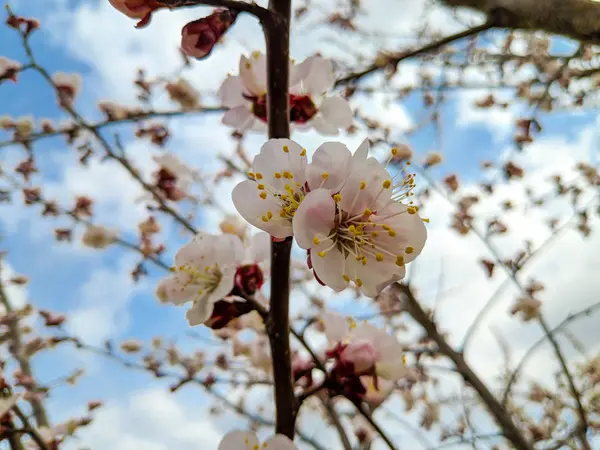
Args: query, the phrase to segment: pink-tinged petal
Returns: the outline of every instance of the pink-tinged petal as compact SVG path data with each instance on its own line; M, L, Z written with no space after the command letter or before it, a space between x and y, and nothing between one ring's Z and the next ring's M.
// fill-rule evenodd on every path
M319 110L325 121L338 128L344 130L349 128L353 123L353 113L348 102L344 99L340 97L325 97L319 106Z
M383 186L384 181L391 178L386 169L380 163L373 159L369 158L366 162L357 167L352 160L353 171L347 180L340 192L342 198L339 206L352 216L362 213L367 208L376 211L380 205L386 204L390 201L392 193L392 188L384 189Z
M284 238L292 235L292 225L291 221L280 218L280 205L273 196L269 195L264 199L259 196L260 192L257 188L257 183L251 180L247 180L240 183L233 189L232 198L234 205L241 216L251 224L277 238ZM263 219L270 212L273 218L265 222Z
M236 76L228 76L222 84L218 93L222 106L229 108L233 108L239 106L248 104L248 100L243 96L244 90L244 86L240 77Z
M261 83L261 81L257 78L257 74L255 65L256 63L242 55L240 59L239 68L239 75L247 91L252 95L257 97L266 94L266 85Z
M297 183L304 186L307 162L306 151L297 143L289 139L269 139L262 147L260 152L255 158L253 162L253 172L262 174L265 183L283 192L283 188L285 184L289 184L293 186ZM282 174L287 171L293 175L293 179L279 178L275 178L275 172Z
M161 280L156 288L156 292L161 302L170 303L176 305L181 305L191 300L197 296L198 291L200 288L198 285L191 283L191 275L180 272L169 276Z
M379 359L379 354L376 349L374 344L368 339L361 340L359 339L351 339L347 346L342 352L340 356L343 361L349 362L353 363L354 367L355 373L363 373L373 368L375 364Z
M344 256L337 248L333 248L327 251L323 257L319 255L319 251L325 251L330 245L330 241L326 241L317 246L311 247L311 262L315 273L323 283L338 292L344 290L348 284L343 277L344 273Z
M313 119L308 122L308 125L312 126L316 131L322 135L327 136L335 136L339 134L339 128L325 120L325 118L319 113L313 117Z
M368 139L364 139L353 155L352 158L352 162L353 170L356 170L367 161L368 155L370 148L370 143Z
M409 370L408 369L401 360L394 360L392 361L383 361L376 363L375 368L377 375L384 379L395 381L400 379L404 377L408 374Z
M291 440L287 437L283 435L277 434L265 442L263 446L265 450L297 450L297 448Z
M312 95L319 95L332 90L335 82L335 74L332 61L319 56L315 56L307 59L310 63L310 69L307 75L302 81L303 88L306 93Z
M218 301L223 299L228 296L231 292L234 286L235 272L236 274L237 267L233 266L223 268L221 272L221 279L219 283L213 291L205 296L202 300L206 303L212 305ZM211 314L212 312L212 306L210 306Z
M248 104L245 105L237 106L225 112L222 119L222 123L229 126L233 127L239 132L243 132L251 128L256 120L257 120L250 110Z
M257 119L255 120L254 120L251 127L250 128L251 131L258 133L266 134L268 129L267 124L266 122L262 120Z
M308 76L310 72L313 60L309 58L298 64L294 64L290 62L290 79L289 83L290 89L290 93L299 94L303 94L303 82Z
M394 388L394 382L383 378L377 378L377 386L375 386L374 376L361 376L360 378L361 382L366 389L364 400L368 403L374 406L380 405L388 396Z
M337 193L341 188L349 174L350 166L351 154L347 147L343 144L338 142L327 142L318 147L312 158L312 162L307 166L306 175L308 184L311 189L315 189L321 187L329 190L333 193Z
M241 264L244 258L245 250L242 241L237 235L229 234L225 234L215 237L215 247L214 260L219 266L223 267L234 266L236 267Z
M259 264L264 263L268 263L270 259L271 245L271 238L269 234L265 232L259 232L250 237L250 243L247 250L247 254L246 258L248 262L256 263Z
M324 332L329 343L334 345L343 341L348 337L350 329L349 330L348 318L336 313L326 312L323 315L322 319L324 327Z
M191 240L178 250L175 256L175 267L188 266L196 268L204 267L208 264L214 264L213 258L214 248L214 236L203 232L198 232Z
M226 434L225 436L219 445L218 450L254 450L259 447L260 443L257 438L255 434L250 432L239 430L235 430Z
M360 290L365 296L373 298L377 296L385 287L405 277L405 267L396 265L395 260L391 255L384 255L384 261L377 261L374 256L367 256L367 264L357 260L350 254L346 261L346 270L351 279L355 280L358 278L361 282Z
M298 244L301 248L308 249L318 244L318 240L322 240L326 248L330 246L331 241L326 239L335 225L335 202L331 196L330 192L326 189L321 188L312 191L307 194L296 211L293 220L293 227L294 235ZM313 260L319 256L315 255ZM315 243L315 238L318 239Z
M396 254L404 256L404 262L408 263L414 260L421 252L426 242L427 236L427 230L422 220L418 214L410 214L406 205L396 202L391 202L376 215L371 218L374 222L380 224L385 223L391 227L394 231L396 235L390 237L388 233L380 233L377 239L377 244ZM409 247L409 251L405 250Z
M267 79L267 67L266 58L264 54L260 52L256 51L252 53L250 60L252 61L254 77L258 86L262 88L264 94L266 93Z

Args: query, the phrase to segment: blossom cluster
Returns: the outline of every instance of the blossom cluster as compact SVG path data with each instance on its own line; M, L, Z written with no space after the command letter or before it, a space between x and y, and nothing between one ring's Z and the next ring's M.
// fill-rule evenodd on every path
M367 296L375 297L387 286L405 277L405 266L419 255L426 241L426 229L416 206L409 201L414 185L414 175L401 172L392 177L386 166L368 155L370 143L366 139L353 155L343 143L327 142L318 147L309 164L306 149L290 139L271 139L264 144L253 162L250 179L237 184L232 193L233 202L238 211L249 223L279 239L294 236L298 245L308 252L308 264L319 282L337 291L345 289L351 281ZM398 150L392 149L392 158Z

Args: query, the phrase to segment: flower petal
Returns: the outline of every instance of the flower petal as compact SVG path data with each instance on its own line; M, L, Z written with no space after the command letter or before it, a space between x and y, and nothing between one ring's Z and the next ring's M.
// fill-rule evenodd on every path
M214 261L221 267L234 266L236 267L241 264L244 258L245 249L241 240L238 236L230 234L224 234L215 237L215 246Z
M332 61L319 56L313 56L306 60L310 65L310 69L306 76L301 80L303 91L310 95L319 95L332 90L335 82L335 74Z
M319 106L319 110L325 121L338 128L344 130L350 127L353 123L353 114L349 104L346 100L341 97L336 96L336 97L325 97Z
M197 294L198 289L201 289L198 285L190 283L192 277L186 273L180 272L162 279L159 283L156 289L157 295L162 302L170 303L176 305L181 305L193 299Z
M247 104L245 105L237 106L225 112L222 119L222 123L229 126L234 127L237 131L242 132L252 128L257 119L255 117L250 110Z
M256 263L261 263L270 261L271 242L271 238L269 234L265 232L259 232L250 237L250 243L247 249L246 254L246 258L249 262Z
M264 63L262 69L254 58L251 60L242 55L240 59L239 68L239 75L248 93L254 96L263 96L266 92L266 66Z
M320 187L328 189L333 193L337 193L341 188L349 174L350 166L351 154L347 147L343 144L338 142L326 142L317 148L312 158L312 162L307 167L306 172L306 176L309 187L313 189Z
M260 173L264 178L265 183L283 192L285 184L291 184L298 183L304 186L307 162L306 151L297 143L289 139L269 139L262 147L259 154L255 158L253 162L253 169L255 173ZM287 179L281 176L284 172L288 172L293 175L293 179ZM275 173L279 173L281 178L276 178Z
M255 434L247 431L235 430L230 432L225 435L218 448L218 450L253 450L257 448L260 444Z
M334 345L345 340L349 334L350 331L347 318L339 314L330 312L324 312L322 319L324 327L324 331L329 343Z
M265 450L297 450L297 448L291 440L287 437L285 435L277 434L265 442L263 446Z
M324 118L322 114L318 113L307 124L311 126L319 133L325 136L334 136L339 134L339 128L336 126L330 123Z
M246 105L249 101L243 96L244 92L244 86L242 80L239 76L228 76L222 84L218 92L218 95L221 101L222 106L229 108L233 108L242 105Z
M379 207L389 203L392 193L392 188L383 189L383 182L390 179L391 177L383 165L373 158L369 158L366 162L359 165L355 163L353 156L352 166L353 172L348 178L344 186L340 192L342 198L339 207L353 216L361 213L367 208L376 211Z
M293 220L293 227L294 235L298 244L301 248L308 249L315 245L314 238L323 240L325 246L329 247L331 241L325 240L335 225L335 202L327 189L321 188L312 191L307 194L295 213ZM314 260L317 256L315 255Z
M257 190L257 183L249 179L238 184L232 191L232 198L234 205L241 216L245 218L249 223L277 238L284 238L292 235L292 224L291 220L282 220L279 215L281 208L279 202L271 195L267 195L265 199L261 198L259 195L261 191ZM262 217L266 217L269 212L273 216L272 220L264 221Z
M325 253L323 257L319 256L318 252L326 250L329 240L311 248L311 261L313 269L322 282L334 290L339 292L346 288L348 283L344 278L344 257L340 251L336 248L331 249Z

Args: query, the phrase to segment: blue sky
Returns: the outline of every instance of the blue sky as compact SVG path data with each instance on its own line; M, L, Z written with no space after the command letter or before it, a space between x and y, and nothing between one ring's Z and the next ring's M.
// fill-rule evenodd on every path
M105 338L116 340L134 336L148 343L153 336L169 336L191 350L198 344L186 336L187 329L183 309L158 305L152 292L161 272L148 264L149 276L135 286L127 275L138 259L116 247L100 252L83 248L80 244L58 244L53 241L52 226L64 226L68 220L39 220L38 208L0 206L0 248L7 250L10 268L31 278L26 294L36 306L78 317L72 328L98 344ZM80 72L83 78L83 90L75 105L89 120L102 118L93 104L103 98L130 104L134 97L131 82L136 67L146 67L152 76L171 72L177 65L176 44L180 26L199 13L190 11L158 14L149 29L134 31L133 23L109 7L105 1L28 0L12 3L18 15L39 17L43 25L30 40L39 61L48 71ZM470 187L480 178L479 163L509 152L533 170L527 182L542 191L548 172L577 160L592 161L598 150L596 113L556 113L542 118L547 137L520 156L513 151L511 122L521 109L477 111L471 107L478 93L453 91L442 109L442 138L439 142L431 125L408 138L419 159L430 150L442 151L446 163L431 172L436 178L455 172ZM182 414L181 427L193 427L195 419L207 423L202 407L209 402L201 391L188 388L177 394L174 404L161 385L146 375L126 370L108 360L61 349L39 358L34 365L42 382L62 376L83 365L89 373L76 388L60 388L49 402L57 423L82 408L87 399L106 398L109 408L96 427L83 438L90 444L114 445L123 436L118 449L128 450L142 444L153 450L172 449L159 439L144 441L153 419L145 402L160 404L174 416ZM49 186L48 192L65 202L77 194L90 193L99 196L98 221L121 228L125 237L134 241L137 222L145 217L143 205L131 206L138 193L118 166L92 161L89 173L77 166L75 154L60 137L40 141L34 148L41 173L34 182ZM444 302L439 313L458 336L479 305L476 299L494 289L477 270L477 257L485 251L473 240L462 242L447 230L448 209L441 200L434 200L426 213L439 220L430 233L427 252L416 266L416 277L430 300L440 270L448 271L446 288L460 288L464 294ZM215 154L229 152L233 142L217 115L170 121L175 136L167 148L207 173L216 170ZM206 62L196 63L186 77L203 89L215 89L226 71L235 69L240 53L263 47L255 22L241 17L231 38ZM20 76L19 84L0 84L0 115L27 115L59 121L64 118L56 106L54 96L36 73L29 71ZM387 108L380 102L357 98L354 104L395 125L393 139L401 139L406 128L423 118L422 100L417 93ZM578 268L594 271L599 261L579 237L571 235L558 251L562 256L568 247L573 267L561 280L579 270L582 305L589 299L589 293L599 285ZM134 141L128 126L103 131L109 141L118 130L129 152L147 175L153 170L150 155L159 152L146 141ZM349 63L349 58L317 33L293 38L292 54L299 59L319 50ZM508 253L525 237L541 238L547 231L540 226L545 216L520 217L517 213L513 219L518 237L498 243ZM15 31L0 26L0 55L22 61L23 55ZM507 198L523 198L522 189L510 183L480 208L492 215L498 208L491 203ZM168 262L184 238L178 230L165 224L162 234L170 247L163 259ZM504 313L512 297L507 295L505 304L490 318L510 331L522 328ZM10 167L26 156L20 148L0 148L0 164ZM560 287L549 292L549 314L556 320L567 311L557 300L562 292ZM386 1L380 0L365 24L372 26L384 19L392 23L397 19L385 17ZM333 308L350 312L365 308L344 296L332 301ZM217 223L214 211L196 217L196 226L214 231ZM122 435L99 437L111 421L123 422ZM313 133L297 133L294 137L308 146L323 140ZM368 135L363 128L354 136L340 136L352 148ZM193 448L193 434L179 433L178 449ZM256 153L264 137L252 136L245 141L250 154ZM231 183L216 191L224 205L229 208ZM494 374L493 356L479 360L480 370ZM417 70L408 63L400 67L400 76L413 77ZM530 328L516 336L530 342L537 337ZM550 278L560 269L549 265L538 269ZM493 338L482 338L474 352L485 350ZM365 43L357 48L369 55L376 43ZM174 107L162 96L157 103L161 108ZM569 51L569 44L557 42L556 51ZM437 22L443 29L452 31L456 24ZM461 313L456 317L456 302L462 302ZM217 438L221 432L204 425ZM209 337L209 332L201 327L198 332ZM8 137L0 131L0 142Z

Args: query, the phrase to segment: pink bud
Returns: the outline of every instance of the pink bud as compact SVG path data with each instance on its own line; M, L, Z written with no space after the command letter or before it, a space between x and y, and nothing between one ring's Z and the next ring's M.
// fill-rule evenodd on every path
M160 8L166 7L155 0L108 0L114 8L131 18L136 19L140 19L135 28L140 28L146 25L150 22L152 12Z
M182 50L186 55L200 59L208 56L211 52L214 46L236 19L237 13L226 9L221 9L208 16L189 23L184 26L182 30L182 37L181 46Z
M368 371L374 367L376 361L379 359L379 355L371 342L364 340L356 340L349 342L340 355L342 362L350 362L354 364L355 373L363 373Z

